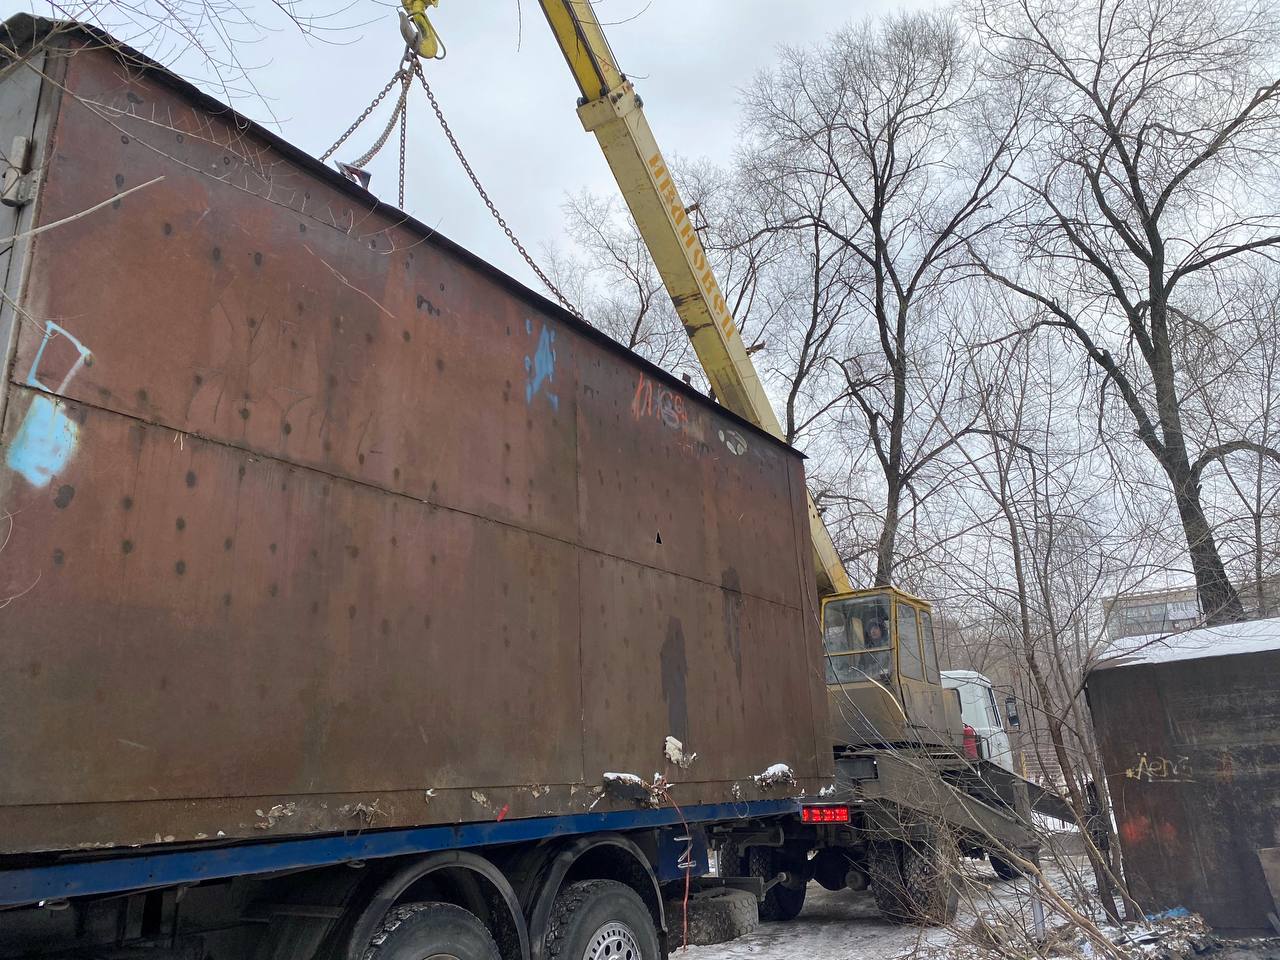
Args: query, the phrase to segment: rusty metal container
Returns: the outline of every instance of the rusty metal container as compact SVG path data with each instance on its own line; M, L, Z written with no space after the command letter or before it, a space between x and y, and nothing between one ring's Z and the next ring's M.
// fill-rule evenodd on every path
M681 806L769 796L751 776L785 762L809 792L830 781L802 458L442 237L136 55L73 31L47 37L40 63L10 65L0 80L0 134L32 139L30 201L5 210L4 232L25 232L0 259L6 294L0 329L5 352L0 471L0 853L284 835L598 811L625 806L600 790L605 772L663 773ZM47 25L15 17L10 42L30 43ZM685 770L663 756L668 735L698 757Z
M1128 882L1137 902L1148 911L1182 907L1202 914L1210 925L1225 931L1269 930L1268 912L1276 910L1259 854L1280 844L1280 620L1202 629L1163 640L1148 637L1123 641L1132 652L1095 670L1088 676L1087 693L1112 798Z

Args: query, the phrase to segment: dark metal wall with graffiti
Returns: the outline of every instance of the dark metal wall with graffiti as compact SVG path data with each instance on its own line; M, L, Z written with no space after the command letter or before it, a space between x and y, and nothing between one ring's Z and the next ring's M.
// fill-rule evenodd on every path
M1088 679L1088 697L1105 765L1131 890L1144 910L1184 907L1202 914L1211 925L1220 929L1269 930L1267 912L1275 910L1258 852L1280 847L1280 649L1157 663L1136 663L1095 670Z

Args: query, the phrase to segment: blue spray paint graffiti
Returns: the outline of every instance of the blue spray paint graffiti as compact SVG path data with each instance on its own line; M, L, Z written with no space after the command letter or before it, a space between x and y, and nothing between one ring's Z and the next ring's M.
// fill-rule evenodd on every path
M6 465L37 487L46 486L65 466L74 452L78 436L78 426L62 411L60 403L55 397L42 394L34 397L21 425L7 452ZM63 393L73 378L87 362L91 353L79 340L59 325L51 321L46 324L46 329L25 382L28 386L54 394ZM55 388L40 381L39 370L47 345L57 336L65 337L78 353L78 358Z
M78 425L59 409L58 402L48 395L36 395L7 453L6 462L9 468L21 475L33 486L44 487L63 469L74 451L78 434Z
M526 355L524 359L525 368L529 375L529 379L526 385L526 403L531 404L546 382L554 382L556 355L553 346L556 334L543 324L538 339L537 347L532 357ZM548 389L546 393L552 409L558 412L559 396ZM533 333L533 323L531 319L526 319L526 331L531 337Z

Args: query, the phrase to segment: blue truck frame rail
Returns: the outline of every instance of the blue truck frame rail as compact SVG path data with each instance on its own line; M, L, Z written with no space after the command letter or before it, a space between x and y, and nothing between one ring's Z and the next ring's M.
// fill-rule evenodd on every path
M388 830L265 841L246 841L213 847L154 852L127 851L116 855L0 870L0 907L12 907L77 897L117 893L376 859L530 841L600 832L619 832L681 824L698 824L800 813L800 800L786 799L699 805L681 809L668 807Z

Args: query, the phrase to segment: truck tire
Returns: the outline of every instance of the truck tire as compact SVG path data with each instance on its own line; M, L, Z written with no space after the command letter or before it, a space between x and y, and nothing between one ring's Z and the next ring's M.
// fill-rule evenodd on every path
M953 920L958 906L959 892L955 880L958 864L958 852L954 838L947 829L930 829L923 837L908 841L884 840L873 842L868 857L868 869L873 893L882 916L894 922L930 925L946 924Z
M434 902L406 904L396 907L390 912L363 955L363 960L465 960L502 960L497 945L487 928L474 914L453 904Z
M905 892L902 884L899 847L901 842L893 840L877 840L869 845L866 864L870 887L880 913L885 919L898 922L909 912L904 902Z
M648 908L630 887L614 880L585 880L568 884L557 896L548 922L545 943L547 960L661 960L657 930Z
M787 872L789 879L776 884L768 890L759 905L759 917L762 922L784 922L794 920L802 911L806 896L807 884L802 870L790 869L779 851L766 847L750 847L747 854L747 875L764 879L767 883L780 872Z
M993 853L988 852L988 860L990 865L997 876L1002 881L1007 881L1019 878L1023 873L1017 866Z
M744 890L716 887L692 891L688 899L688 946L707 946L729 942L756 930L760 923L757 901L753 894ZM665 901L665 910L671 932L672 948L683 943L685 901L682 895Z

